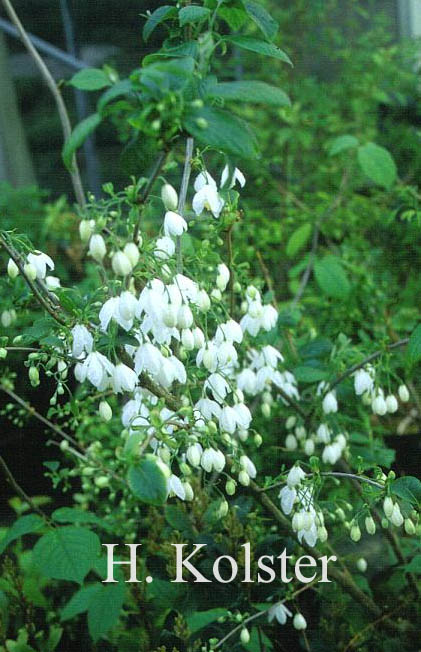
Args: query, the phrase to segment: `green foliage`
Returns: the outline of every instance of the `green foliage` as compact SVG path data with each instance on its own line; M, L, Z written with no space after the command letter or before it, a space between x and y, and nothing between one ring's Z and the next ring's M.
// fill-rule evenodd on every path
M134 495L143 502L152 505L164 505L168 494L167 485L167 477L158 458L152 455L147 454L129 468L127 477L130 488Z
M34 562L42 574L50 578L69 580L81 584L86 575L94 565L100 551L100 542L96 534L87 529L70 526L53 528L39 539L33 550Z
M390 188L396 180L397 170L393 159L389 152L384 148L379 146L374 143L368 143L358 148L358 160L363 172L367 176L375 183L386 188Z

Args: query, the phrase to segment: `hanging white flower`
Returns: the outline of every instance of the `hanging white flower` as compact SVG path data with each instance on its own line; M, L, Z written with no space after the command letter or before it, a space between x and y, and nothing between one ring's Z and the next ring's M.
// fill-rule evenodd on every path
M230 171L229 167L227 164L223 169L221 177L220 186L223 189L229 180L229 181L228 188L233 188L237 181L242 189L246 182L244 174L237 167L232 171L231 178L229 179Z
M91 353L93 346L93 338L91 334L88 330L84 325L77 324L72 328L71 333L73 338L72 349L72 354L74 358L79 358L84 352Z
M165 215L164 222L164 232L166 236L182 236L183 232L187 231L187 223L183 217L177 213L173 211L167 211Z
M112 383L113 389L115 393L133 392L138 382L138 379L135 371L123 363L118 363L115 367L113 372Z
M33 265L36 270L36 277L41 280L45 279L47 271L47 267L51 270L53 270L55 266L53 260L46 254L39 251L34 252L27 255L27 260L29 264Z
M192 206L194 211L197 216L201 215L205 209L210 211L215 218L219 218L221 212L224 206L225 202L219 194L215 180L211 176L208 172L202 172L197 177L194 184L195 194L192 201Z

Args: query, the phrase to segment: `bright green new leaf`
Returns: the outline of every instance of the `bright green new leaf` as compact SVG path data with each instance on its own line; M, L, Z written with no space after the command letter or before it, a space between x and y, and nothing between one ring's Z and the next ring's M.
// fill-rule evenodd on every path
M293 65L288 55L275 45L252 37L235 35L233 36L225 37L224 40L243 49L258 53L259 54L276 58L292 66Z
M0 542L0 554L2 554L8 545L15 540L24 535L38 531L44 524L43 520L38 514L31 514L22 516L16 520L8 530L4 538Z
M63 162L69 170L72 168L72 162L73 156L77 150L100 123L102 118L98 113L93 113L78 124L72 132L69 139L65 142L62 153Z
M174 6L164 5L165 6L158 7L148 18L144 26L143 31L143 38L146 42L158 25L167 19L171 15L176 13L176 10Z
M395 162L388 150L374 143L368 143L358 148L358 162L364 174L371 179L374 183L389 190L397 178L397 170Z
M126 586L122 581L114 584L102 584L99 589L95 594L94 598L90 603L88 610L88 626L90 635L95 642L110 630L116 623L123 605L126 593Z
M239 118L221 109L206 106L202 109L194 111L188 112L184 120L184 128L201 143L241 158L254 158L256 155L256 144L255 137L247 124Z
M418 324L415 329L412 333L410 337L407 349L406 355L408 360L410 364L416 364L421 358L421 324Z
M236 81L232 82L224 82L218 83L211 87L210 92L210 96L214 97L218 97L229 100L233 100L252 103L259 103L276 106L289 106L291 103L287 94L279 88L272 86L264 82L256 81Z
M286 253L289 258L293 257L300 251L304 248L308 241L311 235L312 227L310 223L305 223L293 232L288 241L286 248Z
M85 68L85 69L78 71L71 79L68 83L78 89L88 91L94 91L99 90L111 85L109 78L103 70L94 68Z
M128 79L124 79L117 82L110 88L101 95L98 101L97 106L98 112L102 112L109 102L119 97L127 95L132 89L132 82Z
M70 580L81 584L84 578L92 567L100 553L100 542L96 534L87 529L71 526L66 526L59 528L52 529L37 542L33 550L33 557L34 563L42 574L49 578Z
M148 454L140 459L137 463L129 467L127 478L129 486L134 495L142 501L148 504L157 506L165 504L168 494L167 482L168 478L163 464L156 455Z
M210 13L209 9L205 7L194 5L190 5L182 8L179 12L179 19L181 27L191 23L199 22L209 17Z
M328 255L323 258L316 261L314 267L315 278L320 288L325 295L333 298L342 299L347 297L350 290L350 286L348 278L342 266L340 259L332 255Z
M342 152L349 149L354 148L358 146L358 139L354 136L347 134L338 137L334 139L329 148L329 155L333 156Z
M243 4L247 13L263 33L269 40L273 40L278 30L278 24L266 10L259 4L250 0L243 0Z

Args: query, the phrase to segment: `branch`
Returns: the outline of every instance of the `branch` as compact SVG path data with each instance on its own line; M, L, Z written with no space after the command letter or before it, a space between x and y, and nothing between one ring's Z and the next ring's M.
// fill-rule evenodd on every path
M2 467L6 477L8 481L13 488L16 492L23 500L29 504L33 511L37 512L47 523L50 523L50 520L47 516L34 502L26 493L20 486L17 482L2 456L0 456L0 466Z
M383 490L384 489L384 485L373 480L365 476L361 476L356 474L345 472L322 472L318 475L325 477L339 477L357 481L369 484ZM274 484L264 488L259 488L259 492L265 492L278 487L285 485L285 479ZM311 473L306 475L306 477L312 477L317 474Z
M0 232L0 243L5 249L9 255L16 264L22 276L34 294L36 298L43 308L60 324L66 326L68 325L66 321L57 311L57 307L52 306L46 299L42 293L37 280L34 281L27 276L24 270L24 266L21 257L7 241L3 234Z
M143 191L138 201L143 206L148 198L151 191L155 182L161 171L166 159L168 152L164 151L159 154L156 162L151 174ZM141 208L139 208L139 215L137 223L134 230L133 236L133 240L136 244L139 239L140 226L141 222L142 212Z
M194 138L188 137L186 143L185 161L182 180L180 189L178 207L178 213L184 217L184 213L187 193L191 170L191 161L193 154ZM181 236L176 236L176 243L177 265L177 272L182 273L183 269L183 265L181 243Z
M66 141L70 138L72 130L67 110L60 92L49 70L33 45L17 15L10 1L11 0L2 0L3 6L11 21L16 27L20 35L22 41L39 70L44 80L51 92L55 100L63 130L64 140ZM85 204L85 200L83 187L75 156L73 156L71 178L77 202L82 208Z

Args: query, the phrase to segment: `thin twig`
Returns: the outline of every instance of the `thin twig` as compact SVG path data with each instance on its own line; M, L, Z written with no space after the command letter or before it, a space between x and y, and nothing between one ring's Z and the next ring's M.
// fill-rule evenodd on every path
M186 147L184 167L182 180L180 189L178 205L178 213L184 217L185 206L189 181L191 172L191 162L193 154L194 138L188 137L186 143ZM182 251L181 244L181 236L176 236L176 243L177 267L177 273L182 273L183 269Z
M0 243L5 249L18 268L23 278L34 294L37 300L42 306L56 321L62 325L68 325L66 321L57 311L57 306L52 306L49 301L45 298L36 281L32 280L25 272L23 263L21 258L10 244L6 240L3 234L0 233Z
M268 269L259 250L256 250L256 256L258 260L260 266L265 279L266 284L268 288L272 295L272 302L277 310L278 308L278 304L275 293L273 282Z
M155 182L161 171L166 159L168 152L163 150L158 156L157 160L150 176L142 192L138 201L140 205L139 210L139 215L138 220L135 227L133 235L133 240L136 244L139 239L140 228L141 224L142 213L142 209L146 201L147 200Z
M346 472L322 472L318 475L325 477L339 477L357 481L369 484L383 490L384 489L384 485L364 476ZM271 485L267 487L258 489L261 492L265 492L278 487L285 485L285 480L282 480ZM312 477L316 474L312 473L306 475L306 477Z
M8 481L13 488L16 492L23 500L29 504L32 509L36 512L49 524L50 520L46 514L41 510L19 485L11 472L2 456L0 454L0 466L2 467Z
M59 89L49 70L28 36L10 1L11 0L2 0L3 5L10 19L17 29L24 45L33 59L54 98L58 111L65 141L70 138L72 130L67 110ZM75 156L73 156L72 167L70 174L77 202L82 208L85 204L85 200L83 187Z
M219 648L229 639L236 633L244 628L248 624L253 621L268 613L271 609L278 605L282 605L296 598L300 594L308 589L313 587L318 580L314 580L314 581L298 589L289 597L275 603L271 605L266 609L256 613L250 616L243 621L226 635L223 639L219 640L217 644L213 648L213 650L217 650Z

